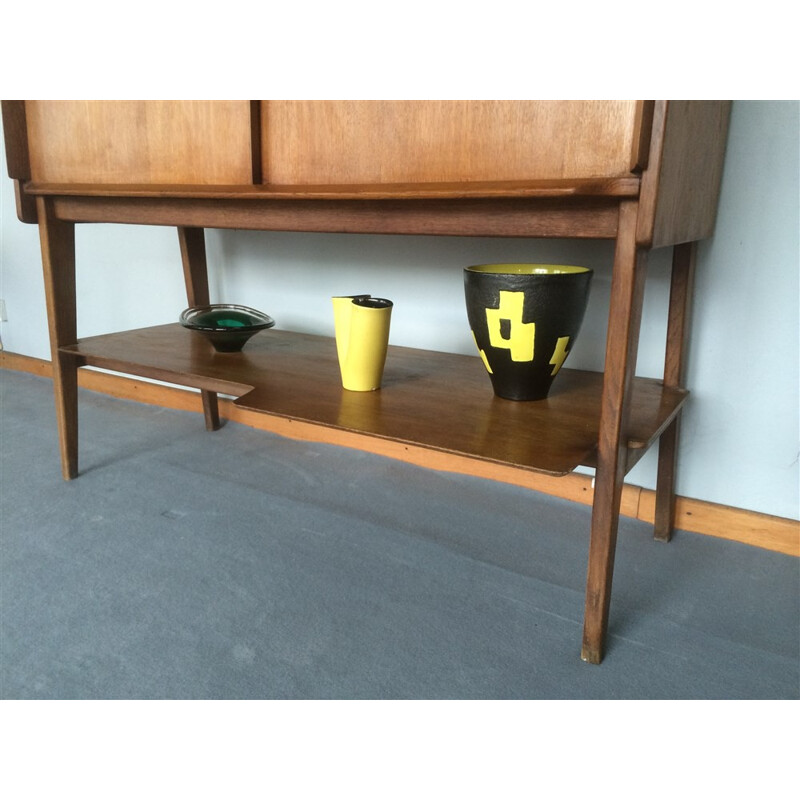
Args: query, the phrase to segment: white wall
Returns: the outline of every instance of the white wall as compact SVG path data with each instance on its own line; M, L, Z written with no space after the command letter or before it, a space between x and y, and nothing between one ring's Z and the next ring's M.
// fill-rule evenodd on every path
M716 235L699 249L688 378L691 397L684 415L678 485L680 495L791 518L800 518L798 456L800 448L798 397L799 376L798 164L799 102L734 102ZM596 269L589 311L568 366L602 369L612 250L611 243L558 241L209 231L207 236L212 300L245 303L272 314L283 329L332 334L331 295L367 292L394 300L391 340L394 344L475 354L463 306L462 267L475 263L518 260L585 264ZM98 225L77 228L79 337L173 321L186 305L175 229ZM6 303L8 320L0 325L4 347L10 352L49 359L49 351L37 229L16 220L12 183L4 172L0 197L0 296ZM658 378L662 370L670 251L661 249L650 256L638 374ZM655 449L628 476L629 482L653 489L655 478Z

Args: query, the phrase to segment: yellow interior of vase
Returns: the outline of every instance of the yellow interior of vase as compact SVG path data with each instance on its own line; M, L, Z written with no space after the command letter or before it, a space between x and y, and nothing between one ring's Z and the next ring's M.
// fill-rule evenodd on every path
M579 266L563 265L532 264L528 263L512 264L490 264L471 266L467 268L470 271L483 273L502 274L535 275L551 275L580 273L590 271L589 268Z

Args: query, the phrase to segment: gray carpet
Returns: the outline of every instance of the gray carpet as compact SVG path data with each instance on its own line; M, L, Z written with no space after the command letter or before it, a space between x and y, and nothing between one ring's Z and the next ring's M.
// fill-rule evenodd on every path
M621 523L608 653L600 667L579 660L590 509L502 484L427 470L356 451L288 440L231 423L208 434L198 414L169 411L81 392L81 477L69 483L60 478L51 382L33 376L0 370L1 436L0 695L6 699L45 698L462 698L798 698L800 694L800 562L793 557L680 531L669 546L653 542L649 525L626 519Z

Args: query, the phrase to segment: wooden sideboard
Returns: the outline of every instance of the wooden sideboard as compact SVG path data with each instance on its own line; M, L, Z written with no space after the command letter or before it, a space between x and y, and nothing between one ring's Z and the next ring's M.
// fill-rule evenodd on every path
M19 219L39 224L63 473L68 480L78 475L78 367L96 366L200 389L208 429L219 427L217 392L235 395L241 405L267 413L556 475L567 474L581 464L597 468L589 550L582 659L599 664L605 646L621 492L625 475L652 444L659 443L655 537L668 541L673 526L675 472L680 411L687 395L683 381L689 303L697 242L713 233L731 103L720 101L2 101L8 171L15 183ZM204 340L175 324L77 340L74 224L103 222L177 227L189 305L209 303L204 228L412 234L613 239L615 244L604 372L564 370L550 399L525 403L495 399L479 358L391 347L381 392L352 394L341 389L333 339L277 330L251 341L244 353L219 359ZM634 377L648 250L668 246L674 248L663 381Z

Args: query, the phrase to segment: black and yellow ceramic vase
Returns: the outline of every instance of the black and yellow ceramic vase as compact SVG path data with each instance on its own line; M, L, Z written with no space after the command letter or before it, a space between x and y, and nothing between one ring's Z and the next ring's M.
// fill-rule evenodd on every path
M546 398L553 382L574 344L582 323L588 299L592 270L586 267L533 264L490 264L468 267L464 272L467 313L475 341L497 396L512 400L538 400Z

